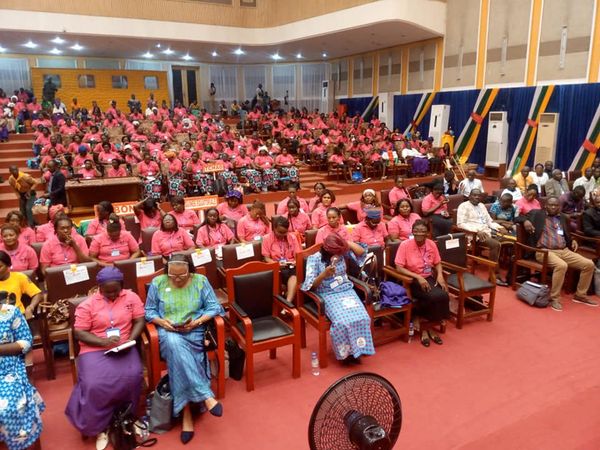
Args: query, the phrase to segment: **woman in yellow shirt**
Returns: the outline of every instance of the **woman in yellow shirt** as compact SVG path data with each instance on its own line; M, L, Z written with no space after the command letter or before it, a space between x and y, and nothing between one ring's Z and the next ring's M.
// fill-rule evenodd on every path
M0 303L7 303L12 304L19 308L21 312L25 314L26 319L33 318L33 313L42 298L40 289L31 281L27 275L19 272L12 272L11 269L12 262L10 257L5 251L0 251ZM26 309L21 300L23 295L28 295L31 299L31 303Z

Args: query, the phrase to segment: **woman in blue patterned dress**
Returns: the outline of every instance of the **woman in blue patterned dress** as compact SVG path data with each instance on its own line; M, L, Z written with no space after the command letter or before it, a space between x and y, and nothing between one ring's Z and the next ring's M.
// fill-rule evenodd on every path
M362 355L371 355L375 354L371 332L371 319L362 303L353 288L353 284L348 278L346 271L347 266L346 259L353 259L360 265L365 256L365 247L350 241L346 241L337 234L331 234L324 239L320 252L310 255L307 260L305 280L301 287L303 291L312 290L323 298L325 305L325 312L331 323L330 333L336 359L352 363L358 362L358 358Z
M173 255L167 266L167 274L155 277L150 286L146 303L146 320L157 326L161 356L166 360L169 374L170 389L173 395L173 413L176 417L183 410L181 441L185 444L194 437L194 427L190 404L203 402L208 411L215 416L221 416L223 411L221 404L216 401L210 387L210 370L204 350L205 323L217 315L223 315L224 311L206 277L195 273L194 266L186 255Z
M30 447L40 436L42 429L42 423L40 414L45 408L43 401L37 390L30 383L27 376L24 359L24 354L31 350L32 336L24 317L18 308L14 305L2 304L0 309L0 443L4 442L9 450L21 450Z

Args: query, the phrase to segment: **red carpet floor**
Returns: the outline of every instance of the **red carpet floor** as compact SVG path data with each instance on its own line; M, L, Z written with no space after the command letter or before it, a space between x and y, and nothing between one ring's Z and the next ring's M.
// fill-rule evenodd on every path
M401 341L378 347L376 355L365 360L359 369L378 373L389 379L399 392L402 400L404 421L396 449L600 449L600 360L598 353L600 309L576 304L565 298L563 312L531 308L519 302L509 288L499 288L496 315L492 324L480 319L469 322L461 331L450 324L442 346L423 347L417 340L409 344ZM310 351L316 347L316 333L308 328L308 349L302 351L303 370L301 379L291 379L291 355L288 349L281 350L276 360L269 360L265 353L256 363L256 391L247 393L243 382L228 380L223 417L218 419L206 414L196 420L196 438L185 448L179 441L179 427L160 437L156 449L193 448L211 450L307 449L307 425L314 404L329 385L351 370L334 362L317 377L310 373ZM78 433L68 423L63 413L72 385L67 360L58 361L58 380L47 382L42 365L36 367L35 380L47 404L42 441L43 449L94 449L94 440L82 441Z

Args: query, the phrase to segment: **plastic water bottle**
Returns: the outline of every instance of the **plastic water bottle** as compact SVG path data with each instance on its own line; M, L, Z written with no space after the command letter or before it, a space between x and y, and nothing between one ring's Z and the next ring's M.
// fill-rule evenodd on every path
M409 324L408 337L408 341L409 343L413 341L412 340L414 335L414 326L412 320Z
M142 442L144 442L148 439L150 434L149 429L149 418L148 416L144 416L143 418L142 416L142 423L143 427L141 430L141 436Z
M318 357L316 352L312 352L311 355L311 365L312 373L314 376L318 376L320 374L319 363Z

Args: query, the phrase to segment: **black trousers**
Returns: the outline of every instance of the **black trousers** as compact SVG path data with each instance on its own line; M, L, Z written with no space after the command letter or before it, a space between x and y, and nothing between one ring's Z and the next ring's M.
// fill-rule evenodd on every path
M415 314L431 322L438 322L446 319L450 316L449 305L449 294L438 285L433 277L429 277L427 280L432 289L426 293L421 287L419 283L415 280L411 283L411 291L413 298Z

